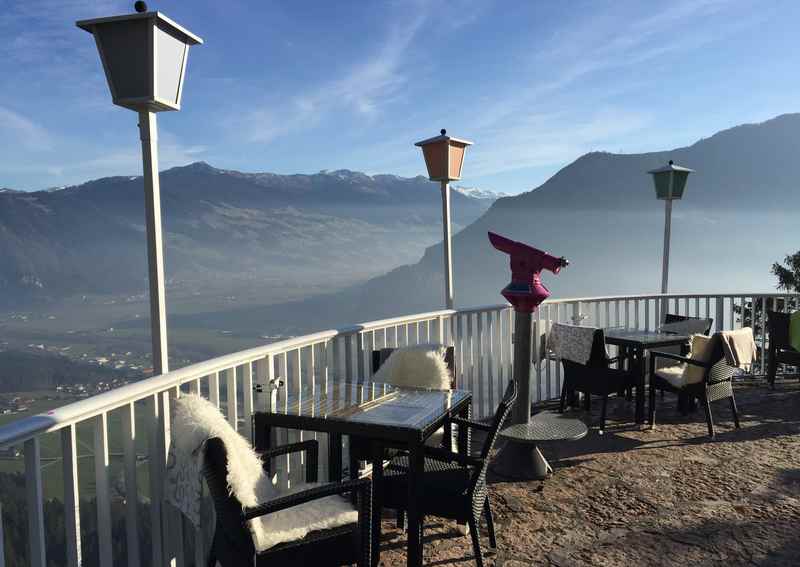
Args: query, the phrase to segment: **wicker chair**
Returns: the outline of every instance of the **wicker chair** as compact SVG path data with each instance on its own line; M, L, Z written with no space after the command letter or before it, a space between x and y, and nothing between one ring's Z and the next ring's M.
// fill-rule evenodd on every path
M229 492L227 477L228 458L224 443L218 438L210 438L206 444L203 473L214 503L216 519L215 532L207 563L208 567L214 567L218 562L222 567L267 566L271 567L307 565L322 566L335 566L356 564L360 567L370 566L370 517L371 487L368 479L320 485L270 501L253 508L244 508L238 499ZM358 509L358 522L330 529L313 532L299 540L283 543L257 554L246 522L251 519L335 494L341 494L352 493ZM306 452L306 482L317 482L318 445L315 440L308 441L277 447L261 454L265 463L276 456L302 451Z
M662 331L668 333L693 334L702 334L708 336L713 325L713 319L709 318L702 318L665 313L664 325ZM685 356L689 356L689 344L687 343L682 345L662 347L660 352L675 354ZM692 404L683 396L678 396L678 410L684 415L688 414L690 410L693 410ZM666 366L678 364L675 361L662 359L662 364ZM661 390L661 397L663 400L665 391Z
M769 334L769 352L767 378L771 386L774 388L778 364L783 364L800 367L800 353L791 346L789 339L789 332L790 314L772 311L767 311L768 319L767 326Z
M559 411L563 413L566 405L573 399L575 391L585 393L585 407L588 411L591 407L590 400L591 395L602 396L602 401L599 431L603 433L605 425L608 395L628 390L636 386L636 376L631 372L611 367L614 360L608 357L605 342L605 335L603 329L597 329L594 333L590 357L586 364L582 364L562 358L562 363L564 371Z
M696 399L700 401L705 412L709 435L712 439L715 435L710 403L714 401L729 399L736 429L740 427L737 409L732 384L732 378L737 369L727 364L723 349L723 342L720 333L716 333L711 337L712 345L708 363L675 354L656 351L650 351L649 419L651 426L655 426L655 390L662 390L686 396L690 400ZM697 366L703 368L703 377L701 382L677 384L665 379L664 375L665 369L656 370L657 359L667 359L688 365Z
M426 447L423 476L419 483L420 489L418 500L422 508L423 525L425 515L433 515L468 524L478 567L483 567L478 528L482 514L486 519L491 547L496 547L496 539L486 480L486 475L489 457L499 433L517 396L515 383L511 380L490 424L486 424L458 418L451 419L458 426L486 431L487 436L479 456L462 455L442 448ZM382 492L383 506L403 512L407 507L408 473L409 462L407 456L401 455L393 460L384 472Z

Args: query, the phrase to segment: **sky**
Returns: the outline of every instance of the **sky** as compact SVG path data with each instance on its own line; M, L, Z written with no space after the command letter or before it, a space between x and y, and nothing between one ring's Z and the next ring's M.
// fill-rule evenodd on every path
M161 169L203 160L218 168L283 173L305 173L341 169L412 176L424 173L424 162L412 142L438 134L439 129L474 142L467 155L461 184L509 193L531 190L588 150L635 153L685 146L725 128L800 110L800 43L796 38L800 1L703 0L663 2L589 1L552 2L428 1L416 0L359 2L235 0L153 0L147 3L205 39L190 52L181 111L158 114ZM0 187L33 190L76 184L102 176L142 174L136 114L113 105L92 37L74 26L75 20L132 12L133 1L96 0L0 0Z

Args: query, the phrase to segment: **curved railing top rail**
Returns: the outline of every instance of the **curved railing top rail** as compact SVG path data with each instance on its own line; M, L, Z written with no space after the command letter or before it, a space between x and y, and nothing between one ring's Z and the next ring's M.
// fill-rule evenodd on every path
M758 292L737 292L735 293L694 293L640 294L609 296L594 296L578 297L556 298L547 299L543 304L551 304L585 302L613 301L654 299L715 298L722 298L761 297L772 298L791 297L793 298L800 297L800 293L786 292L772 292L768 293Z
M103 412L112 411L129 403L147 398L200 376L204 376L218 371L257 360L269 355L303 347L342 336L351 335L383 327L426 320L458 313L454 310L441 310L368 322L291 338L266 345L224 355L130 384L75 402L47 412L20 419L0 428L0 447L18 444L37 435L59 429L69 424L78 422ZM503 309L504 305L479 308L484 310Z
M257 360L269 355L280 353L340 337L392 326L443 317L508 309L508 303L455 310L441 310L368 322L296 337L258 347L221 356L131 384L40 414L20 419L0 428L0 447L18 444L37 435L59 429L67 425L81 421L100 413L112 411L127 404L147 398L198 377ZM548 300L544 303L552 305L585 302L641 300L672 298L685 298L800 297L798 293L740 293L684 294L679 293L557 298Z

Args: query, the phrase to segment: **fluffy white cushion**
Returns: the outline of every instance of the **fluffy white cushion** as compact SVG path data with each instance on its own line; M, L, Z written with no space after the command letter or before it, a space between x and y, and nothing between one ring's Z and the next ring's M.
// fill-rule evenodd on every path
M445 361L446 347L439 344L421 344L396 349L387 359L373 376L373 381L386 383L401 387L424 388L439 390L450 390L452 377Z
M204 444L209 438L218 437L224 442L228 455L228 469L227 480L230 492L246 507L252 507L283 495L273 486L270 478L264 473L260 458L247 441L233 429L218 409L206 399L196 395L184 395L176 401L172 421L172 442L179 445L182 455L202 455ZM331 496L254 519L248 523L256 550L262 551L281 543L301 539L311 532L357 522L358 514L348 500L339 496ZM309 484L300 484L287 493L293 493L309 488Z
M656 374L671 384L674 388L682 388L688 384L693 384L702 382L705 373L705 369L701 367L684 363L663 367L656 370ZM700 334L690 336L690 341L691 353L689 357L695 360L704 362L708 362L712 353L712 343L711 338Z

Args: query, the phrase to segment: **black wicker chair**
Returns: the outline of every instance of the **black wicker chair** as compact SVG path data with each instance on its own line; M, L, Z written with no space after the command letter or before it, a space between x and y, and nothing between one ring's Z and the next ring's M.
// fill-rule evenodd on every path
M575 392L581 392L585 394L585 409L590 410L591 406L590 397L594 395L602 397L601 413L599 431L603 433L605 425L608 395L628 390L636 386L636 377L632 372L611 367L615 360L608 357L605 344L605 337L603 329L597 329L594 333L590 357L586 364L582 364L562 358L562 363L564 371L559 411L563 413L567 404L572 402Z
M422 524L426 515L433 515L468 524L478 567L482 567L483 562L478 528L482 514L486 517L488 533L491 546L496 548L496 539L486 480L486 475L489 457L499 433L517 396L515 383L511 380L491 422L487 424L454 417L451 421L459 426L485 431L487 436L479 456L462 455L442 448L426 447L423 477L420 482L418 501L421 505ZM409 462L407 456L401 455L393 460L384 472L382 495L383 506L404 513L407 507L408 473Z
M709 435L712 439L715 435L710 403L714 401L729 399L736 429L740 426L732 383L732 378L737 369L727 364L723 349L723 342L720 333L715 333L711 338L711 352L708 362L703 362L675 354L656 351L650 351L649 419L651 426L655 426L655 390L663 390L685 396L691 401L696 399L700 401L705 412ZM703 378L701 382L685 384L679 387L658 374L664 370L656 370L656 363L657 359L667 359L686 364L701 367L703 371Z
M789 335L790 313L784 313L772 311L767 312L768 317L767 326L769 334L769 352L767 378L771 386L774 388L778 364L783 364L800 367L800 353L790 345Z
M667 313L665 315L663 332L670 333L677 333L680 327L680 334L693 334L698 333L708 336L713 325L713 318L701 318ZM690 353L689 343L672 347L662 347L661 352L688 356ZM692 405L684 396L678 395L678 410L684 415L688 414L693 409ZM662 360L665 365L676 364L676 362L663 359ZM666 390L660 390L662 400ZM678 326L684 322L687 326Z
M270 501L253 508L244 508L238 499L230 493L226 478L228 461L225 445L220 438L211 438L206 443L203 473L214 503L216 519L215 532L207 563L208 567L214 567L218 562L222 567L267 566L271 567L308 565L319 566L336 566L356 564L360 567L370 566L370 517L371 487L368 479L320 485ZM310 533L303 539L280 544L257 554L246 522L251 519L331 495L354 494L358 512L358 523ZM306 482L316 482L317 474L318 444L314 439L274 448L261 454L264 463L277 456L300 451L306 451Z
M349 450L349 464L351 473L350 478L356 478L356 473L359 461L368 461L372 459L371 448L368 440L351 436ZM372 351L372 370L373 374L376 372L396 349L394 348L383 348L383 349ZM456 384L456 372L454 350L454 346L448 346L445 352L445 362L452 375L451 384L451 388L455 388ZM448 422L444 427L444 433L441 439L441 445L446 446L447 440L451 439L451 428ZM385 458L389 459L393 458L399 454L399 450L390 448L385 448Z

